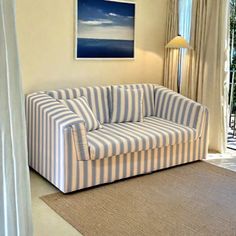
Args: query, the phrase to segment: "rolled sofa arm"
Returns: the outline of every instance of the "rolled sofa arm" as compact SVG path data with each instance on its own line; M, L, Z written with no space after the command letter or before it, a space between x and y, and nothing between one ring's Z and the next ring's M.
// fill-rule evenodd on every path
M155 86L154 90L155 96L155 116L183 125L196 129L197 137L202 137L205 127L207 130L206 124L208 120L208 109L204 106L177 93L164 87L160 86Z
M57 186L61 190L65 189L65 179L67 175L68 169L72 162L89 160L89 155L87 139L87 132L84 124L84 120L79 117L55 99L43 92L26 95L26 113L28 136L28 147L29 163L31 167Z

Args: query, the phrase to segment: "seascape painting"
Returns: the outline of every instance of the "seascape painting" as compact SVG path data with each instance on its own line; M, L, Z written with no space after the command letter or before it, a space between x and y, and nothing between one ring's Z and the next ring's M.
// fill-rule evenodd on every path
M133 3L122 2L103 0L77 0L77 12L76 47L76 58L79 59L128 59L134 58L134 47L135 49L134 40L135 16L135 4Z

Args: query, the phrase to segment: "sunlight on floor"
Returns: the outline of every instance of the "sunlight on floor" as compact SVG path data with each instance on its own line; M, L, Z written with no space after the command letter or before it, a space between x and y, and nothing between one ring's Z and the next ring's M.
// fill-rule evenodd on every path
M235 150L227 149L227 152L225 154L213 153L208 154L206 161L214 165L215 165L234 171L236 171L236 152Z

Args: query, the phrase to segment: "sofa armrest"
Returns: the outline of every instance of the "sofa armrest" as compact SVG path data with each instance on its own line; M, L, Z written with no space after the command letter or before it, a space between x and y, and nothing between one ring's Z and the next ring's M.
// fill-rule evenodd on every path
M87 131L85 127L84 120L83 123L72 124L70 127L71 134L71 138L76 151L77 160L80 161L85 161L90 160L90 156L88 146L87 135Z
M89 160L89 155L86 131L83 119L79 117L55 99L49 96L45 92L31 94L26 96L26 112L28 135L28 143L29 165L61 189L64 184L64 179L68 170L67 168L70 162L74 162L77 160Z
M205 127L205 120L208 119L208 109L204 106L177 93L164 87L160 86L155 86L154 90L155 96L155 116L183 125L187 126L191 128L196 129L197 133L197 138L202 136L204 129L209 127Z

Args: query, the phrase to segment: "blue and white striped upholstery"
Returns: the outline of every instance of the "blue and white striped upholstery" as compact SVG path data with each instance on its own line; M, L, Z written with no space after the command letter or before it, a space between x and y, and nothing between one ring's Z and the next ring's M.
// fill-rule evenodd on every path
M77 158L77 160L90 160L86 135L87 133L83 119L80 118L63 105L56 100L44 93L34 93L26 97L26 108L28 136L28 145L29 165L59 188L63 188L64 183L67 170L65 163L65 154L69 153ZM75 150L76 146L79 153Z
M125 85L119 85L119 87L129 89L139 89L143 90L143 111L144 117L153 116L154 114L154 86L151 84L129 84ZM109 102L111 108L112 101L111 97L112 99L111 93L112 95L111 87L109 87Z
M80 89L64 90L60 93L56 92L40 92L31 94L26 97L26 110L28 134L29 162L30 166L65 193L105 183L109 183L121 179L146 173L202 159L207 156L208 116L208 111L205 107L169 90L157 85L127 85L126 88L139 88L143 86L154 92L149 96L144 91L144 98L145 116L150 116L145 118L143 123L104 124L104 129L96 130L87 133L84 122L81 118L56 100L82 96ZM110 87L101 87L97 96L94 88L84 88L85 91L93 91L91 97L92 109L99 121L109 123L108 98L104 95L110 93ZM101 96L105 98L103 105L101 105ZM149 105L147 97L151 100ZM154 93L155 95L155 107L154 104ZM139 124L139 129L135 126Z
M70 192L99 185L104 184L131 177L149 173L167 168L200 160L206 156L204 139L198 139L194 142L182 143L178 145L169 146L156 149L150 149L146 151L135 152L117 156L113 156L108 158L95 160L75 162L75 165L68 165L68 169L73 171L73 175L68 171L68 178L70 181L65 182L64 192Z
M61 89L47 92L50 96L56 99L72 99L84 96L87 98L89 105L95 115L97 119L101 124L105 123L109 123L110 117L109 119L109 114L108 93L108 87L101 87L98 86L94 87L85 87L69 89Z
M130 89L122 88L118 86L112 86L111 92L112 102L111 121L112 123L131 122L142 122L143 120L143 90L141 89Z
M165 146L175 145L180 143L193 142L196 137L196 130L194 129L155 117L146 117L142 123L132 123L132 122L116 124L105 124L103 129L94 131L88 133L88 144L90 153L90 157L92 160L105 158L107 157L145 150L159 148Z
M152 172L183 164L205 159L207 155L208 117L208 111L205 110L203 121L203 129L201 137L192 142L183 143L176 145L169 146L137 152L132 152L125 154L102 159L76 162L76 157L72 156L72 161L69 162L67 166L70 171L68 171L67 182L65 182L64 189L61 191L70 192L106 183L110 183L118 180Z
M203 121L203 117L206 111L206 108L200 104L189 99L173 91L161 86L155 86L155 115L160 118L161 118L180 124L193 128L197 130L197 134L200 138L202 129Z
M59 101L80 117L85 121L85 126L88 132L89 131L95 130L103 127L101 125L94 115L88 104L87 98L83 96L78 98L73 99L69 99L63 100L64 99L59 99Z

